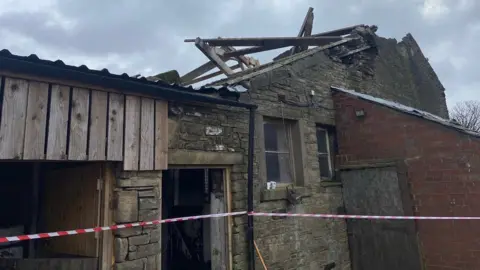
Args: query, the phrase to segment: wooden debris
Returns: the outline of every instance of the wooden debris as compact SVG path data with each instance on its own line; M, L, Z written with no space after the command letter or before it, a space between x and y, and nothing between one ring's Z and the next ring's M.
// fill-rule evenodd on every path
M182 85L188 85L200 82L223 74L229 77L233 76L238 68L242 71L257 67L261 64L258 61L245 55L256 53L287 47L291 47L290 49L274 59L275 60L307 50L311 46L323 46L343 40L348 35L356 28L364 25L357 25L312 35L313 21L314 19L313 8L309 7L298 33L296 37L261 37L239 38L222 38L202 39L197 37L196 39L186 39L185 42L194 42L196 46L210 61L182 76L180 80ZM226 62L232 60L239 64L230 67ZM220 69L207 75L203 75L215 68ZM234 47L248 47L238 49ZM248 85L241 84L248 89Z

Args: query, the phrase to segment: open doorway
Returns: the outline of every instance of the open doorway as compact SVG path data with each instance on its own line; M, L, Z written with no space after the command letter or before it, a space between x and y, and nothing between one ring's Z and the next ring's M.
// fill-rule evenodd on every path
M8 236L46 232L51 232L94 227L99 226L102 218L103 200L103 188L102 183L104 164L97 163L63 162L0 162L0 224L0 236ZM99 259L102 255L101 235L97 233L74 235L0 244L0 269L17 270L57 269L61 270L65 269L91 270L98 269Z
M163 246L162 259L164 268L173 270L194 269L227 269L227 218L216 218L214 219L202 219L171 223L166 223L163 227ZM223 169L172 169L165 171L163 183L162 219L201 215L226 212L227 206L224 185L225 173Z

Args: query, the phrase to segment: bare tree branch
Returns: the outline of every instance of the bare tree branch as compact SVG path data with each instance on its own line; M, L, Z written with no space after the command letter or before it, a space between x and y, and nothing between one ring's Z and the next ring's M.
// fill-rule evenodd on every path
M451 112L451 117L455 120L461 125L476 132L480 132L480 101L476 101L472 100L473 101L468 101L460 102L456 104Z

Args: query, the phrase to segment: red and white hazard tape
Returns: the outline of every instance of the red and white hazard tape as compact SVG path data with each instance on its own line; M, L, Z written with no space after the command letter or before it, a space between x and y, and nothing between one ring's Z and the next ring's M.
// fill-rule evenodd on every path
M306 214L284 213L270 213L254 212L250 212L249 215L256 216L281 217L308 217L330 219L357 219L380 220L480 220L480 217L458 217L446 216L442 217L436 216L389 216L367 215L346 215L324 214Z
M113 230L136 227L141 227L149 225L156 225L164 223L168 223L185 221L192 220L211 218L217 218L221 217L232 216L244 215L248 212L244 211L239 212L225 213L216 214L202 215L185 217L150 221L140 222L125 224L116 225L110 226L81 229L44 233L25 235L14 236L4 237L0 237L0 243L8 242L12 242L45 238L49 238L61 236L73 235L89 233L96 232Z
M193 216L160 220L149 221L124 224L110 226L81 229L34 234L4 237L0 237L0 243L39 239L44 238L49 238L61 236L73 235L113 230L136 227L141 227L149 225L157 225L159 224L201 219L244 215L248 213L245 211L239 211L241 212L224 213L204 215ZM253 212L249 212L248 215L255 216L280 217L306 217L330 219L356 219L379 220L480 220L480 217L455 217L421 216L389 216L367 215L346 215L324 214L307 214L285 213L275 213Z

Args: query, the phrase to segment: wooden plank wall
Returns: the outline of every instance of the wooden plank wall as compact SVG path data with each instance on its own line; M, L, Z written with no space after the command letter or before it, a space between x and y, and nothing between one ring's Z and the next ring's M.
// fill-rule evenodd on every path
M168 105L166 101L106 91L88 89L9 77L1 77L0 92L2 99L0 106L0 160L45 160L60 161L64 160L81 161L123 161L125 170L167 170L168 136Z

